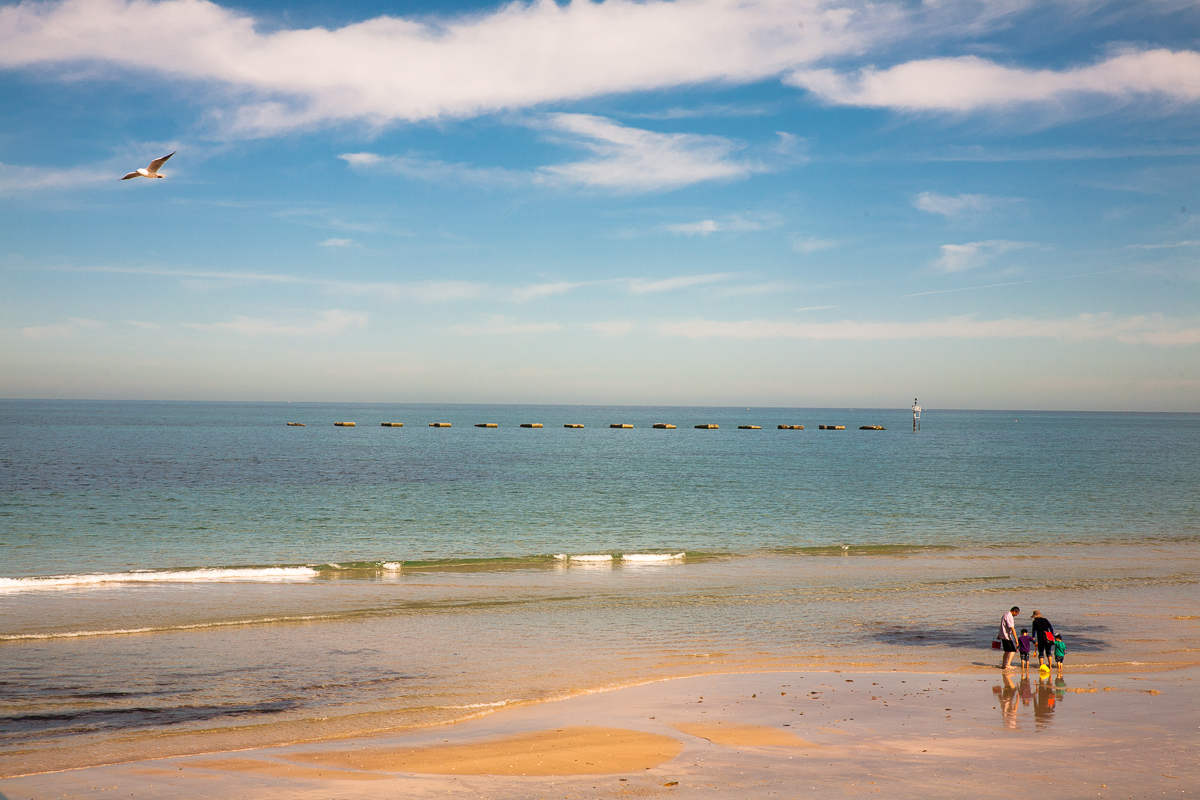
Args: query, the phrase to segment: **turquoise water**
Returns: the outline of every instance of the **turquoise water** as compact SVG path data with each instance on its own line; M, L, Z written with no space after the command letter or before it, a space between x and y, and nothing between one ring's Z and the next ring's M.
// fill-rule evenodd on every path
M1195 537L1200 511L1200 416L1190 415L930 411L914 436L908 410L465 406L398 406L198 403L0 402L0 519L3 525L0 577L156 569L539 556L558 553L656 550L737 553L832 545L974 545ZM652 430L655 421L677 424L677 430ZM886 431L857 431L862 424L884 424ZM846 431L819 431L823 423L846 425ZM695 430L695 423L720 423L720 430ZM804 424L804 431L778 430L776 424ZM451 429L429 428L428 421L451 421ZM517 428L521 422L544 422L544 429ZM404 421L405 428L381 428L383 421ZM475 422L496 422L497 429L475 429ZM611 423L633 423L633 430L609 429ZM342 420L357 421L355 429L333 427ZM739 424L760 424L763 430L737 430Z
M787 668L800 664L974 664L984 658L1000 612L1010 604L1042 609L1070 635L1075 659L1169 658L1200 645L1194 631L1170 628L1193 616L1200 575L1200 415L928 411L914 434L909 410L50 402L0 401L0 735L0 774L336 735L456 719L490 708L695 671ZM1114 612L1138 615L1136 653ZM621 556L682 554L679 558L645 564ZM571 555L614 556L606 561L571 561Z

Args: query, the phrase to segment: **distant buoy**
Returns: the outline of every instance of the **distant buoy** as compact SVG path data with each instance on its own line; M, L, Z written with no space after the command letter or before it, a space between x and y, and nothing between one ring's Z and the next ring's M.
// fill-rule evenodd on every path
M885 430L884 426L876 425L864 425L859 428L861 430Z
M334 425L340 427L355 427L356 423L354 422L335 422Z
M739 425L737 429L746 430L761 430L761 426L753 425Z
M542 428L544 427L542 423L523 423L519 426L522 428Z
M630 424L610 424L609 428L624 429L632 429L634 425Z
M293 422L289 422L288 421L287 426L294 426L303 427L307 425L304 423Z
M677 428L677 426L673 424L665 423L656 423L651 426L655 429L662 429L673 430Z
M707 429L712 430L719 429L719 424L699 424L694 426L695 429Z
M497 428L499 424L495 423L477 423L474 427L481 428Z
M564 424L563 428L580 429L585 427L583 424Z
M781 430L803 430L805 426L801 425L789 425L781 424L776 427Z
M382 427L403 427L405 423L391 422L380 423Z
M445 422L436 422L432 423L429 423L429 427L442 428L448 428L452 427L451 423Z

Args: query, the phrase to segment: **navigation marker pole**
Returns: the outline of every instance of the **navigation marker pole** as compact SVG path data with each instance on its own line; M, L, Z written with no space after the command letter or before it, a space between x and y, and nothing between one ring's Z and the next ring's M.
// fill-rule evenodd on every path
M913 420L913 431L915 432L920 429L920 421L922 408L917 402L917 398L915 398L912 406Z

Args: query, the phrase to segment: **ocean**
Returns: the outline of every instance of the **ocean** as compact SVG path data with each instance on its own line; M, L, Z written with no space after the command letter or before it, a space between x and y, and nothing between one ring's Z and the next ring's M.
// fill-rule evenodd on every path
M1200 649L1195 600L1200 568L1200 415L926 410L917 433L908 409L843 409L33 401L0 401L0 775L339 736L452 721L499 708L669 677L707 672L791 669L973 669L993 662L989 645L1001 612L1012 604L1041 609L1069 638L1073 665L1180 664Z

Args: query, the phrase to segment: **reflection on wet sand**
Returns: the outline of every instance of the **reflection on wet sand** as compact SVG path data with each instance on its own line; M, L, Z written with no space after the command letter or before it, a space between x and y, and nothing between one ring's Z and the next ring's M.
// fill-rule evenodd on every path
M1019 721L1019 707L1031 707L1035 724L1039 727L1047 725L1051 722L1056 708L1063 700L1066 688L1066 681L1062 678L1039 677L1036 684L1032 684L1028 675L1021 675L1019 686L1013 675L1005 674L1002 678L1002 684L992 686L993 693L998 696L999 708L1004 727L1017 730Z

